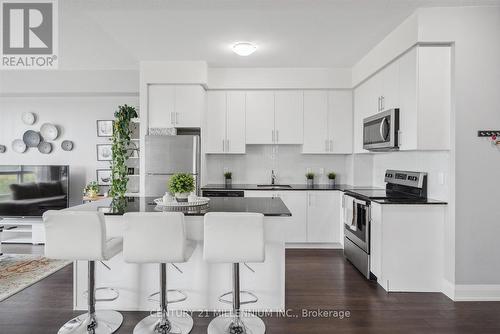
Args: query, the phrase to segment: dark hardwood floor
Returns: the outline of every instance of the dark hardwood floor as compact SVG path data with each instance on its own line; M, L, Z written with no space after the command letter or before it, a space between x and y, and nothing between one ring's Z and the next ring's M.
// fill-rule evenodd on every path
M269 334L339 333L500 333L500 302L465 302L455 303L440 293L387 293L375 283L367 281L350 265L345 261L340 250L288 250L286 256L286 308L293 310L290 317L267 316L264 320ZM72 264L56 273L0 303L0 334L54 334L62 324L78 313L72 312ZM135 325L147 312L123 312L124 322L118 333L132 333ZM6 245L2 250L6 253L43 253L43 247ZM198 334L205 333L210 319L193 313L194 323L193 333ZM320 309L340 312L326 318L302 318L302 310L314 311Z

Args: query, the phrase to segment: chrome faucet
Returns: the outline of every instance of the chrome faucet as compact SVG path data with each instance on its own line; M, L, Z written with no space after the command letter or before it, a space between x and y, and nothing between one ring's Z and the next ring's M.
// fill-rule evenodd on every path
M271 175L271 184L274 185L275 185L277 180L277 176L273 168Z

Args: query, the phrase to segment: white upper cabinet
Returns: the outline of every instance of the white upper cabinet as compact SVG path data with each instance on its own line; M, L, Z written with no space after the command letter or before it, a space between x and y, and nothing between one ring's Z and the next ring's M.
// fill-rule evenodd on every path
M450 150L450 124L451 102L451 49L447 46L418 46L400 58L400 133L399 137L401 150Z
M348 154L352 153L352 95L351 91L304 91L304 136L303 153L340 154Z
M227 104L226 92L222 91L209 91L207 94L207 106L206 133L205 139L206 147L206 153L224 153L226 137L226 120Z
M156 84L148 86L148 127L201 127L201 117L205 108L205 92L204 88L198 85L169 85Z
M304 153L329 153L328 132L328 114L329 110L328 103L328 91L304 91L304 141L302 151Z
M175 122L174 118L175 108L175 87L172 85L148 85L148 109L149 127L174 127Z
M245 92L235 91L208 91L208 101L206 129L206 153L245 153Z
M328 106L329 110L328 115L328 126L329 152L339 154L351 154L353 150L352 145L353 131L352 124L353 120L352 97L352 91L342 90L330 91L328 94Z
M303 91L275 91L275 127L274 140L276 144L303 144Z
M176 127L201 127L201 119L203 112L205 109L206 93L203 87L199 85L179 85L175 87L175 113L176 111L175 124Z
M446 150L450 148L450 107L451 63L450 48L446 46L417 46L412 49L374 75L354 90L354 153L369 152L363 149L363 119L385 110L395 108L399 108L400 129L398 139L400 150Z
M275 136L274 130L275 126L274 103L274 91L248 91L246 94L246 144L274 144Z
M239 91L231 91L227 93L227 111L226 126L227 140L226 153L245 153L246 144L245 127L246 101L246 96L245 92Z

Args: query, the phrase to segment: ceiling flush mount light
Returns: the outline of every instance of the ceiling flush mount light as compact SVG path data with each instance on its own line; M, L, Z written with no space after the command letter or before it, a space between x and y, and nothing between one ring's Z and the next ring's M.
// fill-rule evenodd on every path
M257 46L253 43L249 42L238 42L232 45L232 51L241 56L248 56L255 52L257 50Z

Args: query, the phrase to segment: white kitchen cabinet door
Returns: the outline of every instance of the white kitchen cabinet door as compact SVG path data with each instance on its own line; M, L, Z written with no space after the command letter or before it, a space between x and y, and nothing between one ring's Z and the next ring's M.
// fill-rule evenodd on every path
M206 93L203 87L198 85L175 85L175 127L201 127L201 118L205 109Z
M224 149L226 145L226 112L227 106L226 99L227 101L226 92L222 91L209 91L207 94L207 108L206 135L205 139L206 145L206 153L224 153Z
M307 241L310 242L333 243L340 242L340 219L341 215L339 213L341 209L341 192L335 191L311 191L307 193Z
M400 150L415 150L417 147L417 103L417 91L418 73L417 62L418 64L417 48L413 48L405 54L399 59L399 76L400 88L399 92L400 96L399 101L399 120L400 124L399 135L398 137Z
M245 190L244 193L244 197L276 197L276 191L260 190Z
M328 153L329 149L328 134L328 91L304 91L304 139L302 153Z
M275 91L275 142L278 144L303 144L303 91Z
M270 91L248 91L246 94L246 144L273 144L275 137L274 128L275 124L274 119L274 92Z
M391 63L380 72L377 76L379 76L381 80L381 85L382 91L381 96L382 98L381 103L381 107L382 111L395 108L399 108L399 62L398 60Z
M353 119L352 96L352 92L345 90L337 90L335 91L330 91L328 94L328 142L327 142L330 153L341 154L351 154L353 150L352 144L353 134L353 129L352 125Z
M281 198L292 214L292 216L289 224L286 224L286 234L285 241L293 243L307 242L307 192L301 191L283 191L277 192L277 196Z
M381 269L382 259L382 208L380 204L372 203L371 210L370 237L370 271L381 281L383 281L382 273Z
M245 139L245 120L246 98L245 92L239 91L229 91L227 94L227 107L226 130L227 135L226 150L227 153L245 153L246 144Z
M171 85L148 85L148 128L161 127L159 128L173 127L175 123L175 86Z

